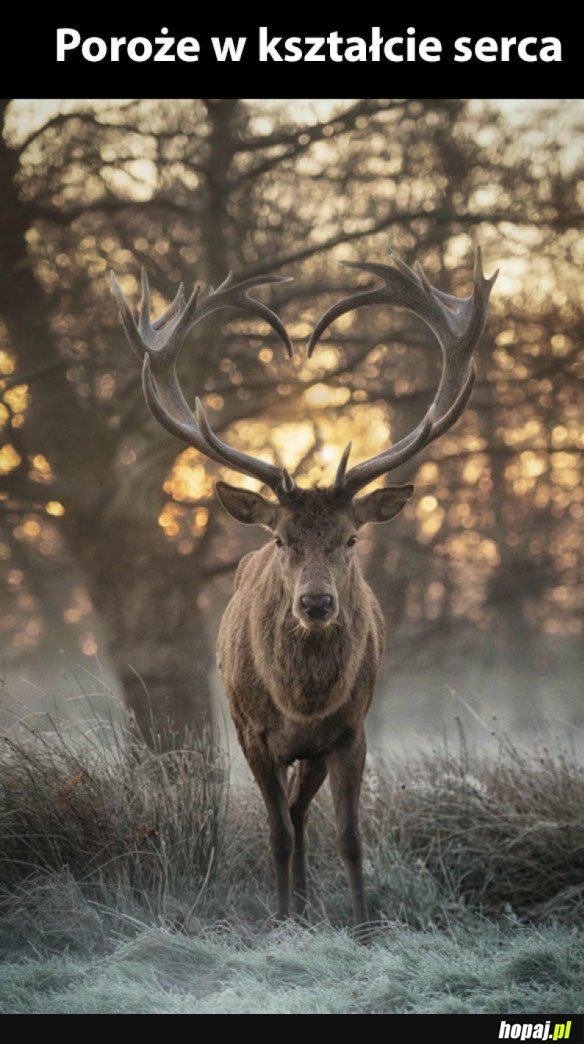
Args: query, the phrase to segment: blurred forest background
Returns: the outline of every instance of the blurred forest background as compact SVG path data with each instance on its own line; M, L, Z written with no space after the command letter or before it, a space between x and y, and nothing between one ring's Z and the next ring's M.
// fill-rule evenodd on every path
M0 723L63 692L63 667L88 680L103 675L146 722L148 691L153 714L191 724L210 711L219 691L212 647L240 555L264 541L262 531L236 525L212 497L216 476L253 487L253 481L220 469L164 432L150 416L142 396L139 365L127 346L110 290L108 269L114 268L128 297L137 303L141 264L149 270L155 314L163 310L181 281L217 285L231 268L240 278L270 270L293 276L295 281L259 292L285 320L297 350L288 362L270 329L233 313L221 313L198 328L183 353L182 380L191 402L202 394L213 429L237 446L296 470L301 483L330 482L343 447L351 437L355 464L414 426L432 399L439 373L439 350L426 326L405 312L369 308L337 322L309 363L304 343L323 308L367 279L337 265L343 259L386 261L389 245L410 264L421 260L433 284L457 294L469 293L475 242L483 246L486 274L501 268L479 354L479 376L469 408L454 430L395 475L396 481L416 481L416 494L395 524L367 528L359 538L365 569L382 604L391 637L371 719L374 729L428 735L464 706L485 723L495 712L514 728L530 731L547 718L579 730L584 726L583 424L584 360L582 308L584 103L368 100L311 103L222 100L55 103L3 101L0 151L0 563L3 591L0 626L5 684Z

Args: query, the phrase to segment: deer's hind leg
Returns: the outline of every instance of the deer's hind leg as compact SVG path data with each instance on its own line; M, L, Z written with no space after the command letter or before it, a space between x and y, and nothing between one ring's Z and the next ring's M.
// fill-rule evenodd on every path
M300 760L295 764L289 787L290 814L294 832L293 877L296 912L303 916L306 911L308 895L306 876L305 841L305 818L310 804L328 774L324 757Z

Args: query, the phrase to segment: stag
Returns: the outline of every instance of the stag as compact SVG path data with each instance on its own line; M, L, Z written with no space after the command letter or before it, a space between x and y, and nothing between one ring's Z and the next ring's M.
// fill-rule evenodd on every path
M351 443L343 452L332 488L301 489L287 470L228 446L212 431L199 398L194 417L180 388L174 364L188 332L204 317L224 307L234 307L266 320L292 355L291 342L279 317L268 307L249 295L254 286L281 281L279 276L261 276L232 285L230 279L202 300L197 287L187 303L181 286L173 303L161 317L151 323L148 279L143 273L142 301L137 325L114 276L113 284L129 343L142 361L143 392L154 417L169 431L217 463L256 478L274 494L275 499L219 481L214 488L222 505L238 522L264 527L272 534L268 544L242 557L235 578L235 590L221 621L217 644L218 660L240 744L265 802L277 885L279 918L290 915L292 885L298 912L306 910L305 820L310 804L328 774L335 809L338 847L348 872L355 926L367 923L358 814L366 747L364 726L387 636L379 603L364 578L356 551L357 532L365 523L384 523L397 516L414 492L413 484L386 485L363 496L356 496L366 486L404 464L453 426L468 404L476 374L474 352L486 322L490 291L498 273L485 279L477 249L472 294L461 299L431 287L420 265L415 272L393 254L394 264L352 263L352 267L374 276L382 285L360 291L338 302L321 317L309 340L309 356L332 321L356 308L378 304L400 305L422 319L436 336L442 350L442 372L437 392L425 415L410 433L368 460L348 468Z

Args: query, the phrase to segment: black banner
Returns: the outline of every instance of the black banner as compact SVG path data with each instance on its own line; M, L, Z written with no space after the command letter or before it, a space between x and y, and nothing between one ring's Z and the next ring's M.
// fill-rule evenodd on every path
M207 9L202 17L200 8L172 9L157 16L124 10L117 17L103 12L101 7L60 6L46 14L35 15L33 29L16 10L11 16L10 32L4 34L4 49L10 45L11 64L3 63L5 93L20 97L188 97L192 96L303 97L573 97L580 94L581 40L566 14L532 15L505 18L487 11L476 19L459 18L454 28L440 15L383 11L339 17L288 13L285 17L254 7L253 19Z

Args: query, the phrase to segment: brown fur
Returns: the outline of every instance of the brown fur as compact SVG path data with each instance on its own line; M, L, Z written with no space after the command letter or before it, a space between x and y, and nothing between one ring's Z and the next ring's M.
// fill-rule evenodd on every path
M329 773L336 810L338 845L348 868L356 924L366 922L358 822L358 803L365 753L364 720L369 707L385 643L385 626L377 600L363 576L354 544L355 529L366 520L384 521L398 512L413 491L411 486L380 490L352 504L325 490L298 491L287 503L277 505L220 483L217 491L224 506L240 520L268 525L285 545L278 549L275 540L243 558L236 573L235 591L221 621L217 644L218 658L239 740L266 803L278 883L279 915L289 913L291 856L298 908L305 909L306 879L304 860L304 819L311 799ZM301 591L329 592L334 599L334 619L314 630L302 623L295 611ZM287 768L296 761L290 785L287 780Z

